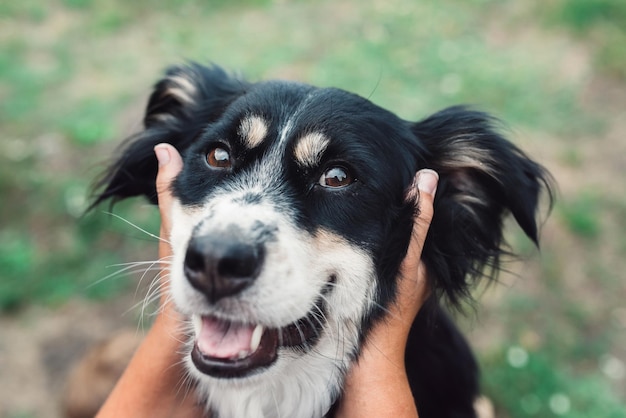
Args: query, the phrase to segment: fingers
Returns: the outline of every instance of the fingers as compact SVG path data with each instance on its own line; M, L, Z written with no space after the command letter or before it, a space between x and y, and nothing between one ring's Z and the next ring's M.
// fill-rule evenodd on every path
M159 163L159 167L156 180L156 189L158 197L159 208L161 216L160 238L159 245L159 257L162 261L172 255L172 249L169 243L172 224L171 215L171 210L173 201L173 197L171 193L171 183L181 170L183 166L182 159L177 150L170 144L163 143L155 146L154 151Z
M407 200L417 201L418 209L418 214L414 221L413 229L410 244L402 268L402 272L415 275L420 263L422 249L434 214L434 199L437 187L439 177L435 171L428 169L422 169L416 175L412 187L407 193Z
M169 233L171 230L171 208L173 200L170 186L172 181L182 169L183 165L182 159L176 148L169 144L164 143L156 145L154 150L159 163L159 168L156 180L156 188L158 196L159 208L161 215L161 239L169 239Z
M183 166L182 159L176 149L170 144L163 143L155 146L154 151L159 164L156 182L156 188L161 218L160 238L158 251L160 260L167 260L173 253L169 242L172 223L171 218L171 210L173 201L173 197L171 193L171 183L181 170ZM165 280L161 290L161 302L164 307L170 305L167 303L168 297L168 285L169 281ZM169 267L169 261L164 261L161 267L165 272ZM174 317L172 311L168 310L169 314L164 316ZM162 313L166 312L165 308L160 310Z
M433 216L433 203L438 181L438 174L431 170L422 170L416 174L412 187L407 193L406 199L410 202L417 202L419 209L419 214L415 217L410 241L406 256L401 264L398 279L398 286L394 303L389 308L386 320L376 324L370 332L365 348L369 347L384 354L386 361L390 361L394 364L402 364L404 357L404 351L410 328L423 303L428 296L429 292L424 264L421 261L421 254L431 220Z
M414 238L421 242L420 253L433 217L434 211L434 199L439 178L438 174L434 171L429 169L419 170L416 176L417 186L419 190L418 203L419 213L414 226Z
M406 200L413 200L417 201L419 208L419 217L423 222L425 224L426 230L420 230L420 232L426 232L433 215L433 204L439 178L438 174L434 170L428 169L423 169L418 172L414 178L412 186L407 193Z

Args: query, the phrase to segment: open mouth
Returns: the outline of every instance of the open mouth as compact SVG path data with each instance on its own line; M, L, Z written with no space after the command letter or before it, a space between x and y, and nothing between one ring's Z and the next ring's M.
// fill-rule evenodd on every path
M225 378L243 377L259 371L271 365L277 359L279 347L290 347L307 350L316 343L322 331L323 321L320 309L320 315L311 313L286 327L278 328L267 328L261 325L234 322L211 316L194 317L196 332L196 341L191 353L191 359L198 370L211 376Z

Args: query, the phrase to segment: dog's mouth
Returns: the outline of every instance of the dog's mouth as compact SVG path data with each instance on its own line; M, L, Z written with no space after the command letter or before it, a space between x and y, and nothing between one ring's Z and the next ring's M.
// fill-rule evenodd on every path
M305 350L310 349L317 341L322 331L323 323L321 309L319 314L310 313L306 316L287 326L280 328L267 328L258 324L249 324L226 320L211 316L195 317L196 327L196 338L194 346L191 352L191 358L195 366L199 371L208 375L220 378L227 378L244 377L263 370L275 362L278 356L278 350L282 347L289 347Z

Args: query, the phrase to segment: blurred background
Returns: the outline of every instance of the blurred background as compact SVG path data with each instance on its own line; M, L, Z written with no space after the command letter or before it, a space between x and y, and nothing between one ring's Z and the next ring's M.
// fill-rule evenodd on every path
M445 106L460 103L474 104L506 121L510 138L552 172L560 188L557 204L543 226L541 253L511 224L509 239L515 249L523 254L522 261L509 264L500 284L475 291L479 303L460 318L483 366L483 392L493 400L499 417L626 417L626 137L626 3L622 0L456 0L434 1L382 0L287 1L255 0L225 1L24 0L0 2L0 418L59 417L57 405L69 368L88 347L125 326L140 331L151 317L140 308L152 274L123 263L156 259L156 241L101 208L84 216L91 184L122 139L141 128L142 111L151 87L167 66L187 60L216 63L252 79L283 78L352 90L408 119L417 120ZM114 213L150 232L158 232L157 211L140 200L116 205Z

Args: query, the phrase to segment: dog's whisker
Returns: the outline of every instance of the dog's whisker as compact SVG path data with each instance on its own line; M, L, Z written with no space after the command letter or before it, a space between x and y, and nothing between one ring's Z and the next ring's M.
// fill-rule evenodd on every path
M154 312L146 313L148 307L154 303L158 302L161 297L157 292L157 294L151 295L144 298L139 302L133 306L133 310L140 308L140 313L139 317L143 323L143 318L156 316L160 312L161 308L157 307Z
M143 327L143 321L146 315L145 312L148 306L158 301L161 297L161 292L163 288L169 285L169 273L164 270L160 270L159 272L152 280L145 297L130 309L133 310L141 307L140 313L140 317L138 326ZM153 314L148 315L153 316L161 312L162 307L160 305Z
M142 308L142 315L144 315L144 311L149 305L157 302L162 300L158 306L156 310L152 315L157 315L163 311L167 305L167 304L172 303L172 296L166 293L163 299L163 290L167 288L169 284L170 279L168 273L162 273L162 277L159 277L153 282L157 285L153 285L151 290L146 296L143 301Z
M180 349L176 352L181 355L181 361L184 362L185 360L184 356L189 353L191 346L192 342L190 338L194 333L191 326L190 321L185 321L183 322L178 324L178 325L171 335L171 337L176 339L180 344Z
M89 284L86 288L91 288L100 284L110 279L112 279L118 276L131 276L137 273L143 273L136 289L135 296L140 283L144 276L150 271L157 270L154 266L158 263L162 263L171 264L166 259L171 257L165 257L162 259L156 260L138 261L108 265L107 268L114 267L123 267ZM143 267L147 265L147 269Z
M149 264L151 265L157 263L157 262L163 264L171 264L171 262L166 260L170 258L173 258L173 256L167 256L157 260L152 260L136 261L123 263L119 263L108 265L107 268L114 267L120 267L125 266L136 265L136 266Z
M152 279L148 287L146 295L149 295L156 290L156 291L160 292L161 289L166 285L170 283L170 273L169 269L161 269L157 275ZM143 275L142 278L143 280Z
M124 313L125 315L132 311L139 309L138 329L144 329L144 319L147 317L151 317L155 316L160 312L160 308L157 308L154 313L146 314L148 306L158 301L161 295L157 295L147 296L143 298L138 302L134 304Z
M140 278L136 287L135 295L135 297L140 286L148 272L149 271L150 271L154 268L156 264L160 264L159 268L163 271L169 271L169 267L163 266L164 262L163 258L155 261L153 261L149 266L144 273ZM153 282L154 284L155 279L153 279L148 291L149 291L152 286ZM160 272L157 276L157 277L161 277L161 273ZM167 266L171 265L171 263L166 263Z
M188 396L194 396L193 391L196 386L196 382L194 378L188 373L182 373L176 388L176 398L179 398L182 392L181 404L185 402ZM184 370L185 362L182 354L179 361L173 363L172 366L177 368L180 370Z
M163 277L167 277L168 273L161 270L154 276L149 285L144 296L141 300L135 307L138 307L139 304L142 304L142 308L141 312L143 316L144 309L148 304L159 298L162 286L170 282L168 279L163 279ZM135 297L139 290L139 285L138 285L135 292Z
M117 277L115 276L130 275L144 271L144 268L138 269L136 268L141 266L134 264L130 264L125 267L109 274L89 284L86 288L90 288L108 280Z
M301 342L302 346L304 346L306 350L310 350L311 348L309 343L308 343L305 335L301 328L301 327L298 322L295 322L294 324L297 331L300 337Z
M314 311L312 311L312 315L313 319L317 322L320 327L322 333L325 328L330 333L330 337L334 339L333 331L331 326L325 326L329 323L324 312L321 307L316 304L312 307L314 307Z
M163 301L164 302L168 301L167 295L164 300L161 293L162 287L158 285L152 292L144 297L141 303L141 314L144 315L147 308L152 304L157 303L163 299ZM159 303L156 309L150 316L156 315L161 312L164 304Z
M123 217L112 212L106 211L103 213L113 216L129 225L151 237L163 242L170 244L169 240L167 240L156 235L144 229L132 222L128 220Z
M176 398L181 399L180 403L182 404L186 401L189 396L192 396L194 402L197 402L196 396L194 392L195 388L197 387L197 383L193 377L188 373L183 373L178 382L176 386ZM183 360L174 363L173 366L183 371L185 365Z
M176 391L176 397L181 399L180 403L181 405L185 403L189 397L193 397L194 395L193 390L194 392L195 386L193 377L186 374L180 378L180 382ZM182 392L182 397L181 395Z
M312 329L316 329L316 326L314 322L310 319L308 315L304 318ZM318 331L315 332L318 333ZM320 321L315 321L318 322Z

